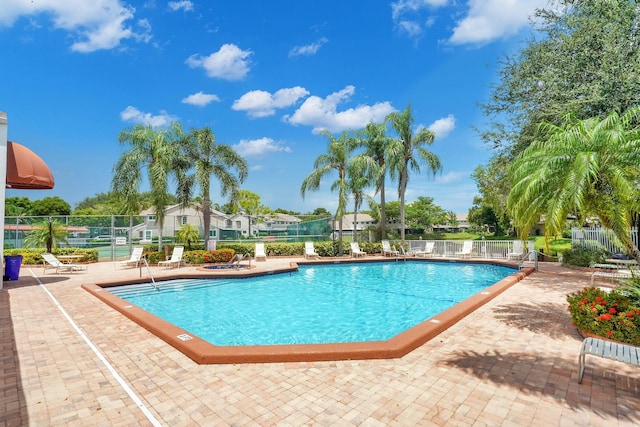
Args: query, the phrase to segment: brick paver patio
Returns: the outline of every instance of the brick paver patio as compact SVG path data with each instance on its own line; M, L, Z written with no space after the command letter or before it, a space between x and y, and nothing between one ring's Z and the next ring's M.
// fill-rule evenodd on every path
M451 425L455 426L640 425L640 371L630 365L589 357L582 385L577 383L577 359L581 338L572 326L566 307L565 294L589 284L589 274L542 262L540 271L526 278L443 333L401 359L352 361L227 365L199 365L79 287L83 283L115 278L139 277L139 269L119 270L111 263L91 264L86 273L43 274L41 267L22 266L20 280L6 283L0 294L0 337L2 344L2 402L0 406L0 426L131 426L135 425L202 426L412 426ZM290 259L271 259L257 268L272 269ZM164 269L153 268L154 274L164 275Z

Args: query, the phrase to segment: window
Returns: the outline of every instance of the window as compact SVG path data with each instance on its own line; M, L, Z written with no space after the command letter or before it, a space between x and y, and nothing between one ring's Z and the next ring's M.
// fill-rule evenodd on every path
M227 228L231 228L232 226L232 221L228 219L225 222L225 224Z
M154 215L148 215L147 217L147 221L150 222L155 222L156 220L156 216Z
M187 216L182 216L181 219L181 225L183 225L187 224Z
M217 230L215 229L211 229L209 232L209 237L212 238L216 238L217 236Z
M242 227L241 222L242 221L236 221L236 228L240 229Z

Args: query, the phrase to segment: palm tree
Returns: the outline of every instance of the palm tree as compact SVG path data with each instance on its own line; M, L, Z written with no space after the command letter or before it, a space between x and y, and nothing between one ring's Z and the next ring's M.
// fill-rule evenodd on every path
M169 178L172 173L177 175L179 156L177 141L182 138L182 128L178 123L174 123L167 129L154 130L151 126L138 125L120 132L118 139L121 145L128 143L131 147L121 155L113 169L112 190L124 199L126 214L138 214L140 210L138 189L143 178L143 171L147 169L150 188L151 204L154 209L159 230L158 250L162 250L163 227L166 208L170 205L169 184Z
M221 185L221 196L230 194L232 201L237 199L240 185L247 178L248 170L246 160L233 150L230 146L216 143L215 133L208 127L198 129L193 129L181 143L183 158L186 162L186 169L194 168L195 174L189 178L185 176L179 182L183 183L179 189L179 197L182 205L187 205L191 199L191 194L195 184L200 188L203 202L203 217L205 248L208 247L211 219L211 200L210 196L211 176L217 178Z
M46 252L51 253L53 247L58 247L62 243L67 243L67 238L69 235L62 223L57 220L52 220L51 218L32 225L35 227L25 235L25 245L33 247L46 247Z
M414 136L412 127L414 121L409 104L403 112L395 112L388 115L387 118L400 141L394 141L388 149L389 156L387 160L393 178L398 177L398 192L400 200L401 242L405 242L405 195L409 179L409 171L420 173L420 163L425 162L433 175L442 170L440 158L423 146L433 144L435 134L426 128L420 129Z
M630 236L632 214L639 195L638 187L640 156L640 129L637 125L640 108L633 108L621 116L613 111L605 119L593 118L579 120L572 114L567 115L563 124L541 123L540 128L540 137L516 158L509 171L510 178L513 185L507 201L507 206L514 219L520 238L526 237L533 226L544 215L546 237L555 236L563 230L568 214L574 213L583 218L592 214L597 215L604 226L610 229L633 257L640 262L640 251L634 245Z
M190 224L184 224L176 233L176 237L177 241L181 242L186 243L188 251L192 250L191 249L191 242L198 242L200 237L199 233L198 228Z
M376 203L365 193L365 189L373 183L378 183L379 169L375 160L366 154L361 154L351 158L347 168L347 183L349 191L354 196L354 223L353 240L358 242L357 235L357 220L358 212L361 207L364 200L369 199L371 203Z
M304 180L301 186L301 194L304 199L307 190L314 191L318 190L322 179L333 171L338 172L338 179L332 183L331 190L338 190L338 204L335 216L335 221L338 221L339 229L339 239L338 254L342 256L342 240L343 236L342 227L342 219L346 212L349 191L349 187L347 179L347 170L349 163L351 153L354 149L356 144L355 140L349 136L348 132L344 131L339 138L335 138L330 132L325 130L321 133L329 138L329 142L326 154L322 154L317 157L314 163L314 169Z
M394 141L386 134L387 122L379 123L372 122L367 125L362 133L364 137L360 142L365 148L365 153L376 161L378 168L378 174L376 190L380 195L380 217L381 239L386 239L386 222L385 195L385 184L387 168L387 164L386 160L389 155L389 151Z

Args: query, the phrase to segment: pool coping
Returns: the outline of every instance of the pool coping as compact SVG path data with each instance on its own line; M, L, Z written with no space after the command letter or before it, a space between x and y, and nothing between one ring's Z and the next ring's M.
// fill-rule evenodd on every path
M216 346L108 292L105 288L121 285L150 282L148 278L82 284L82 288L175 348L199 364L219 364L297 362L380 359L400 358L438 335L478 308L494 298L532 273L534 269L529 267L518 270L511 264L491 260L427 259L411 259L412 262L436 262L488 264L514 268L514 273L452 307L385 341L337 343L247 346ZM398 262L394 259L380 260L325 259L290 262L288 267L276 268L265 271L234 271L227 274L213 271L205 272L199 270L195 273L177 272L171 275L162 277L162 281L174 279L212 277L213 272L217 278L244 278L297 271L299 265L312 265L363 262Z

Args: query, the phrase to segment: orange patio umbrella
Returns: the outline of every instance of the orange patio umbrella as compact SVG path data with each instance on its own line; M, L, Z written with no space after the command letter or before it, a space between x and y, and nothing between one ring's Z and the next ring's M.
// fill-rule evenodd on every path
M43 160L36 154L25 146L8 140L7 148L6 188L19 189L52 189L54 186L54 178L49 168Z

